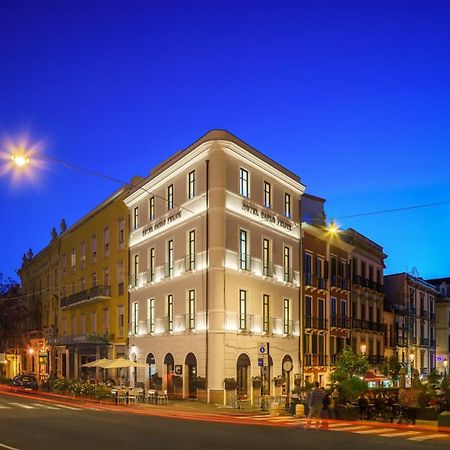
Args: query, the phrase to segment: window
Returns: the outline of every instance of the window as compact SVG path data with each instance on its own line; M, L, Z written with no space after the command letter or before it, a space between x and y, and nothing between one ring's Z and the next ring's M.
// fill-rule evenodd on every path
M248 171L242 168L240 168L240 181L239 179L240 184L239 191L240 195L244 196L245 197L249 197L249 175Z
M97 285L97 276L96 272L93 272L91 275L91 287L96 287Z
M270 299L269 295L265 294L263 294L263 332L265 333L269 333L270 331Z
M81 244L80 252L81 262L81 268L85 268L86 264L86 243L84 240Z
M318 328L321 329L325 329L325 300L323 299L318 299Z
M133 302L132 304L131 317L131 334L133 335L137 335L138 331L138 302Z
M173 240L169 240L167 243L167 254L166 273L166 277L172 277L174 274L174 251Z
M265 181L264 184L264 194L263 203L264 207L269 208L271 208L271 184Z
M174 204L173 200L174 190L173 184L171 185L169 185L167 189L167 209L170 210L173 208Z
M273 276L273 271L271 257L271 243L269 239L264 238L263 241L263 276Z
M342 318L346 318L347 316L347 304L345 300L341 300L340 311L340 315Z
M239 293L239 326L240 330L246 330L247 328L247 292L244 290L240 290Z
M118 337L123 339L124 335L125 315L125 312L124 305L119 305L117 308L117 317L118 333Z
M188 173L188 199L191 199L195 197L195 170L192 171Z
M95 263L96 263L97 259L97 239L96 235L92 235L91 238L91 252L92 262Z
M133 209L133 229L135 230L139 228L139 208L138 206Z
M195 290L189 290L188 295L188 329L191 330L195 329Z
M291 255L290 248L286 246L284 247L283 256L283 263L284 281L287 282L292 282L291 258Z
M105 257L109 256L109 250L110 232L108 227L103 230L104 254Z
M124 218L121 218L118 222L118 240L119 248L120 250L124 249L125 245L125 222Z
M195 270L195 230L191 230L188 234L188 250L187 263L186 270Z
M118 291L118 295L123 295L124 293L124 280L125 276L124 269L124 264L123 260L122 260L117 263L117 273Z
M147 331L149 334L154 333L155 329L155 301L153 298L147 300Z
M80 316L80 324L81 334L84 335L86 334L86 317L84 313L83 312Z
M149 282L154 282L155 280L155 248L150 248L149 253Z
M283 316L283 332L288 335L291 334L290 312L290 300L288 299L284 299Z
M102 273L103 271L103 285L105 286L109 286L109 269L108 267L104 267Z
M71 268L72 272L75 272L76 268L76 250L74 247L71 252Z
M71 317L71 335L74 336L76 335L76 319L75 315Z
M167 321L168 331L171 332L173 331L173 294L169 294L167 297L167 317L168 323Z
M331 308L330 314L332 318L337 316L337 299L335 297L331 297L331 301L330 310Z
M313 256L309 253L305 253L304 256L304 268L305 280L305 284L310 286L313 284L312 275L312 262Z
M284 215L288 218L292 217L291 216L291 198L290 194L286 193L285 192L284 201Z
M81 277L80 280L80 290L82 291L86 290L86 279L85 277Z
M109 325L109 310L110 309L107 308L103 309L103 315L102 319L103 323L103 329L104 335L109 335L110 328Z
M95 311L93 311L90 316L91 320L90 327L91 334L97 334L97 315Z
M149 219L150 221L155 220L156 216L155 205L155 198L153 195L149 200Z
M240 230L239 239L240 239L239 244L239 269L246 270L250 270L250 259L248 253L248 248L247 231L243 230Z
M311 328L312 326L312 297L308 296L305 296L305 327L307 328Z
M132 285L133 287L137 287L138 282L139 268L139 256L137 253L133 258L133 269L132 275L133 279L132 280Z

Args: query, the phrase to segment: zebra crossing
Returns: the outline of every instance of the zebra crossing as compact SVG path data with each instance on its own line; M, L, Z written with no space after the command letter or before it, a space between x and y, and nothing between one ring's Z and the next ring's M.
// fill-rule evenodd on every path
M36 410L62 410L81 411L86 408L81 408L62 404L46 403L32 403L10 402L0 403L0 410L11 410L15 409ZM88 409L93 409L92 407Z
M392 438L403 438L414 442L429 441L434 439L445 440L450 440L450 433L437 432L433 430L426 431L422 430L410 430L382 427L368 424L360 425L354 422L334 422L316 428L336 432L350 432L356 434ZM250 420L274 425L303 428L302 427L316 429L314 425L308 427L308 419L289 416L252 415Z

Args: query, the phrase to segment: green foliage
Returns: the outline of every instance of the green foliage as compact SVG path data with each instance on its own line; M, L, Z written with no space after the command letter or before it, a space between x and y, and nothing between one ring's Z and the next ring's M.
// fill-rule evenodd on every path
M360 393L366 391L368 388L367 383L358 377L352 376L346 379L339 384L339 391L343 398L344 402L351 402L356 400Z
M75 396L80 397L87 397L91 399L98 400L102 400L107 399L112 397L111 391L105 384L91 381L75 380L63 378L55 381L53 388L54 391L62 393L69 393Z
M450 405L450 374L442 378L442 380L440 386L441 392L444 396L446 400L448 405Z
M362 355L355 354L351 348L347 346L347 348L343 350L337 361L336 366L336 371L346 373L349 377L358 376L364 376L367 372L369 368L369 364L368 360L366 356Z
M378 366L381 373L385 376L389 378L393 381L398 381L400 377L400 371L402 366L398 359L396 355L393 355L386 359L385 359L383 363Z

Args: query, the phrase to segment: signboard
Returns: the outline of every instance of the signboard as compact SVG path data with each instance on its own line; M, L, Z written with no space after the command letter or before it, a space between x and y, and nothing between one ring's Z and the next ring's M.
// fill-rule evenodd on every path
M269 365L268 356L269 358L269 343L265 342L260 342L262 343L258 343L258 366L265 367Z
M174 371L175 375L182 375L182 365L175 365Z

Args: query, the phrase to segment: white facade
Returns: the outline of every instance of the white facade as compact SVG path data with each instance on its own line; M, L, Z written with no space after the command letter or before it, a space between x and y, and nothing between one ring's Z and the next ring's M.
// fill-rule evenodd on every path
M149 385L149 373L157 372L169 393L174 390L174 375L182 375L182 385L179 389L184 397L196 395L195 384L196 377L206 378L207 400L213 402L225 401L224 378L237 378L238 392L252 397L251 377L263 374L258 364L258 348L260 343L269 343L271 368L264 370L265 394L274 393L273 378L282 374L282 360L290 359L294 366L291 376L299 372L300 244L299 204L304 188L299 178L227 132L213 130L191 146L157 167L125 201L130 211L130 356L138 361L150 363L150 369L138 369L135 380Z

